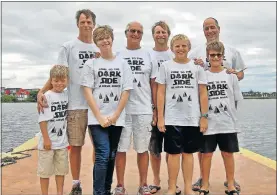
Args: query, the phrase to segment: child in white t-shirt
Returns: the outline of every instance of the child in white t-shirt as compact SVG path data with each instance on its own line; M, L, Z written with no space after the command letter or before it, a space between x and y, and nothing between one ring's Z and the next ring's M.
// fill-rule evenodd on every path
M67 149L68 143L68 139L66 130L67 126L67 119L66 121L68 102L68 98L67 91L64 91L67 85L68 77L68 68L62 65L54 65L50 71L50 75L51 83L53 88L45 93L45 96L47 100L49 107L44 108L44 112L39 114L39 118L38 121L40 126L41 132L39 136L38 151L38 166L37 173L40 178L40 181L42 194L48 194L49 179L54 173L57 187L57 194L62 195L63 193L64 177L68 172L68 153Z
M175 194L176 190L176 183L180 165L180 156L182 156L183 175L185 183L184 194L193 194L191 187L192 183L193 165L193 153L197 152L201 149L203 136L202 132L206 130L208 125L207 114L208 110L207 83L206 76L204 70L201 66L195 66L193 61L186 57L191 47L189 39L184 35L175 35L171 41L171 49L175 55L175 58L162 63L156 81L158 84L157 98L158 126L159 131L164 132L164 149L168 154L169 185L167 194Z
M213 153L216 149L217 145L219 146L224 161L228 185L228 189L225 193L229 195L239 195L239 192L236 190L234 180L234 159L233 152L239 152L239 148L237 134L239 131L237 123L238 120L237 115L237 102L243 99L239 86L239 82L237 76L234 74L228 74L222 65L224 56L224 45L220 42L212 42L207 45L207 58L210 64L210 68L206 72L208 83L209 113L208 119L209 127L204 133L204 142L202 150L203 155L202 159L203 171L202 186L198 193L201 195L207 195L209 192L209 175L211 166L211 162Z

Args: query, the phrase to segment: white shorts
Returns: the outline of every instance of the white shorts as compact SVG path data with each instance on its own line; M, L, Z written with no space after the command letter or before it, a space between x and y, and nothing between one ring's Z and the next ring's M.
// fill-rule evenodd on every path
M132 137L133 137L133 146L134 150L138 153L143 153L149 150L148 149L148 148L150 140L152 127L151 125L152 119L152 115L147 114L143 115L132 115L126 114L125 125L125 126L122 130L122 131L118 147L118 152L126 152L130 149Z

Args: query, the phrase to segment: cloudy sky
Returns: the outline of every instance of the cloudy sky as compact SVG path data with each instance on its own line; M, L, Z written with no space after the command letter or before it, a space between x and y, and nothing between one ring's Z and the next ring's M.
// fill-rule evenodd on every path
M202 24L204 19L211 16L217 18L221 27L220 40L236 48L240 51L245 63L249 67L246 71L244 80L240 82L242 91L254 90L271 92L276 90L276 2L270 2L153 2L88 2L84 3L70 2L2 2L2 86L7 87L36 88L41 88L48 78L50 66L56 62L58 49L64 42L77 37L78 31L75 19L75 14L77 10L87 8L92 10L97 16L96 23L101 25L107 24L113 27L115 34L114 49L118 50L126 45L124 30L127 23L135 20L141 22L144 26L143 46L151 48L154 44L151 34L151 27L156 21L164 20L168 23L172 30L172 34L183 33L187 35L191 40L193 48L200 44L205 43L205 39L202 29Z

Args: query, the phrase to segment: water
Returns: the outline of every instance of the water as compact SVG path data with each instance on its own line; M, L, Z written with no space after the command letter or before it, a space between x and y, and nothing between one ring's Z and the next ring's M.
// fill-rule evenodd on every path
M240 146L255 152L272 159L276 161L276 100L272 99L267 100L257 99L251 100L244 100L240 108L239 116L242 133L239 134L239 140ZM2 103L2 151L4 152L12 148L14 148L22 144L28 140L34 137L37 132L39 132L39 126L37 122L38 117L36 107L36 103Z

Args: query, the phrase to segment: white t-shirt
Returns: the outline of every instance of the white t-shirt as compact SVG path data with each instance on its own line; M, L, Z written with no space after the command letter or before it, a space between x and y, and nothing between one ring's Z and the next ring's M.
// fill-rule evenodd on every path
M174 53L169 49L165 51L156 51L152 49L150 51L149 49L150 56L153 63L155 65L159 68L156 69L159 71L159 69L162 63L166 61L170 60L174 58Z
M118 106L122 91L133 89L133 76L130 67L122 58L118 57L110 61L104 59L100 57L99 59L91 59L86 62L85 65L82 77L81 85L89 87L93 89L93 96L97 104L101 114L105 116L111 116L116 110ZM90 108L88 111L88 125L94 125L99 124ZM125 126L125 110L124 108L121 114L116 123L116 126Z
M193 60L191 60L185 64L176 63L173 59L165 62L161 65L159 73L156 79L156 83L164 84L166 85L165 104L165 125L184 126L199 126L199 122L201 114L200 112L199 95L199 84L207 84L206 74L201 66L195 66Z
M217 134L222 133L232 133L239 132L238 125L237 111L235 107L235 101L242 101L243 97L239 87L239 82L237 76L233 74L227 74L225 70L218 73L213 73L208 70L205 72L207 76L208 84L207 89L208 87L209 106L208 129L204 134L205 135Z
M44 109L44 113L41 112L39 115L38 122L47 121L47 128L49 137L52 143L51 149L61 149L65 148L69 145L68 140L67 133L66 128L67 130L67 120L66 118L67 114L68 100L68 96L67 91L65 91L61 93L57 93L50 90L45 93L45 94L49 107L45 108ZM44 150L43 145L43 138L41 132L40 132L38 138L39 136L38 149L40 150Z
M80 81L81 72L83 68L85 63L88 59L96 57L95 56L95 52L99 51L95 44L91 44L85 43L76 38L74 40L64 43L59 52L58 59L58 64L65 65L70 68L69 69L69 82L67 90L68 88L69 101L68 110L87 109L88 109L87 103L83 95L83 91L81 88L80 83L79 85Z
M151 106L152 99L150 82L150 78L155 78L157 71L151 60L150 55L148 51L144 49L140 49L134 50L123 49L116 54L121 58L125 60L131 68L134 78L133 82L134 84L134 90L131 90L129 99L126 108L126 114L152 114L152 104Z
M226 68L230 68L234 69L238 71L242 70L246 67L244 62L241 56L239 51L238 51L234 48L228 45L224 44L225 52L225 60L223 60L223 64ZM189 58L193 60L195 58L201 58L205 64L204 69L208 69L209 65L209 62L207 62L206 45L207 44L200 46L199 46L192 50L189 54Z

